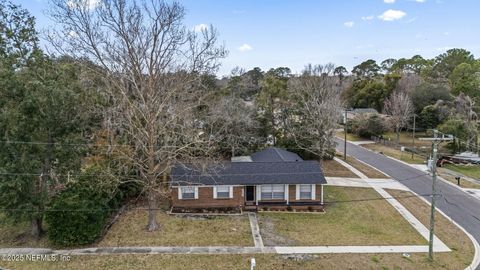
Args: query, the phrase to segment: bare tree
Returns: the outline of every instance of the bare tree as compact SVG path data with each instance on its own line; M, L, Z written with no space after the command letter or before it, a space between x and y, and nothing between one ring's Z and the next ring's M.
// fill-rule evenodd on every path
M412 116L414 109L412 101L409 95L404 92L399 92L397 91L393 93L392 92L391 96L384 101L384 112L390 116L390 120L392 125L393 126L397 136L397 143L399 143L400 133L401 129L405 127Z
M211 136L202 124L209 113L204 111L208 105L210 92L202 83L201 74L212 74L219 66L219 59L225 56L226 52L223 47L217 45L217 33L213 27L199 31L187 29L183 24L185 10L179 3L154 0L51 0L50 14L54 21L62 27L59 31L49 33L49 39L54 47L61 53L70 55L77 59L88 59L98 66L106 85L102 90L109 98L112 107L106 125L122 132L129 147L120 149L123 159L134 167L139 175L138 179L148 200L148 230L153 231L159 228L156 217L157 201L162 196L168 196L167 175L172 165L178 162L195 162L200 157L210 157L216 136Z
M478 151L478 126L477 122L478 116L474 110L475 106L475 102L470 96L466 95L462 92L455 98L454 102L456 111L465 121L465 125L468 136L467 143L467 151Z
M334 64L328 64L324 66L320 65L312 66L308 65L302 75L298 77L290 79L288 89L292 102L289 109L288 123L289 135L292 136L297 146L302 149L321 158L330 156L335 146L334 137L334 130L339 119L343 103L341 99L341 88L338 82L338 77L333 75L334 68Z
M256 145L260 143L261 140L257 134L257 129L259 124L255 117L256 110L252 102L247 102L233 95L229 95L227 96L223 96L215 103L213 116L214 115L218 118L213 120L213 121L218 129L215 133L223 138L219 144L222 149L230 149L231 156L233 157L237 154L245 154Z

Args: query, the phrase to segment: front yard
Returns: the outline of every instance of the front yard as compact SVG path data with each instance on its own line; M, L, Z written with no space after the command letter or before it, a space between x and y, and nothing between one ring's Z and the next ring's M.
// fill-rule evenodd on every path
M235 270L250 269L249 259L256 258L257 270L278 269L408 269L463 269L472 262L474 248L468 237L454 225L441 215L437 213L436 235L451 248L452 252L434 254L434 263L427 261L427 253L411 253L407 258L401 254L320 254L304 255L252 254L201 255L189 254L167 255L133 254L125 255L91 255L73 256L69 262L10 262L0 261L0 268L36 270L41 269L111 269L116 270L139 269L230 269ZM375 200L380 197L374 190L367 188L347 188L326 186L326 201L330 202L326 214L259 213L264 242L268 244L268 236L263 233L266 219L273 224L273 232L294 244L345 245L366 245L379 244L404 245L427 244L425 240L383 199ZM205 235L204 239L186 240L187 237L199 237L192 235L171 239L171 243L203 243L208 240L209 245L219 241L218 238L232 237L241 243L243 234L237 234L238 229L248 227L246 217L209 220L191 220L161 215L158 220L164 225L163 229L172 234L186 233L186 228ZM392 190L387 191L395 197L425 225L428 226L429 206L408 192ZM119 228L113 228L109 234L114 232L118 236L123 235L129 238L130 243L136 243L135 238L139 238L142 243L146 241L161 241L162 232L151 234L144 233L143 223L131 229L119 231ZM145 213L136 214L132 210L120 220L125 225L131 223L135 220L145 220ZM185 230L180 231L170 228L171 224L184 224ZM108 235L103 241L110 241L109 245L115 242L113 235ZM249 228L247 240L252 241ZM290 227L286 222L292 223Z
M467 165L449 164L445 164L444 167L451 170L462 174L468 177L474 178L475 179L480 180L480 165Z
M424 164L426 163L426 159L421 156L417 155L414 154L412 159L412 154L408 152L404 152L384 145L376 143L372 144L367 144L361 145L364 147L378 153L383 153L383 154L403 161L407 163L414 164Z
M266 245L295 245L299 246L332 245L423 245L427 244L426 240L387 202L374 190L370 188L354 188L326 186L325 191L326 213L322 214L298 213L259 213L259 219L261 234Z
M444 269L463 269L472 262L474 254L474 246L466 234L441 214L437 212L435 218L435 234L453 251L439 254L434 254L435 263L431 266ZM387 190L388 193L397 198L398 201L402 204L423 224L428 227L430 223L430 206L420 199L413 196L411 192L395 190ZM426 260L426 254L412 254L412 258L416 261L422 260Z
M358 160L347 155L347 157L346 162L370 178L389 178L389 177L378 170L365 164ZM337 155L338 158L343 160L343 155Z
M160 230L153 232L148 232L144 229L147 223L147 214L146 210L133 209L123 214L117 222L110 229L103 239L99 242L98 246L108 247L121 246L253 246L253 242L248 217L244 216L226 216L198 217L182 217L169 215L162 211L158 211L157 218L161 226Z
M358 176L354 174L354 173L344 166L342 165L338 162L332 159L333 160L322 160L321 165L324 175L324 176L329 177L339 177L354 178L358 178Z

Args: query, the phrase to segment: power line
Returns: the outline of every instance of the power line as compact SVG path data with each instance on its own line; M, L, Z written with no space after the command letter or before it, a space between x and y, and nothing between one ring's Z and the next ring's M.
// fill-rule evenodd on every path
M351 203L355 203L374 201L394 199L410 198L417 197L415 198L422 197L430 197L432 194L413 194L411 195L396 196L384 197L380 197L359 199L345 200L340 200L324 201L324 204ZM86 212L109 211L114 211L119 210L116 208L105 208L83 209L56 209L46 208L40 211L43 212ZM39 212L39 209L11 208L0 208L0 211L7 212ZM165 210L165 208L157 208L137 207L130 210Z

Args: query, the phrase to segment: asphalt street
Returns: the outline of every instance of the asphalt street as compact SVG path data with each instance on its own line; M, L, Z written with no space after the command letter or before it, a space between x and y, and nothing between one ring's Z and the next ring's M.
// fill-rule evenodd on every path
M430 195L432 192L432 177L423 172L403 163L396 161L381 154L375 153L364 148L347 142L347 154L364 162L376 168L389 175L394 179L402 183L416 193L420 195ZM437 181L437 192L438 196L436 202L437 207L459 224L475 238L480 244L480 200L476 199L455 187L441 181ZM336 138L337 144L337 150L343 154L344 149L344 141ZM425 198L430 201L432 197L426 196Z

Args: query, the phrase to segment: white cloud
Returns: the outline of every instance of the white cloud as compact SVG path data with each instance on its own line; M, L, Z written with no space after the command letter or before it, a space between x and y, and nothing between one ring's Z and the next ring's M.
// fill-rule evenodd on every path
M251 45L244 43L246 44L244 44L239 47L238 46L238 50L241 52L244 52L249 51L254 49L250 46Z
M391 4L395 3L395 0L384 0L384 3Z
M368 16L364 16L360 18L365 21L373 20L374 18L374 16L372 15Z
M397 20L402 18L407 15L406 14L404 11L398 10L389 9L382 14L378 16L378 18L384 21L392 21Z
M354 22L352 21L348 21L344 23L344 26L350 28L354 26Z
M207 29L209 27L205 24L204 23L196 25L195 25L193 29L196 32L201 32Z
M415 2L419 3L423 3L427 1L425 0L415 0Z

